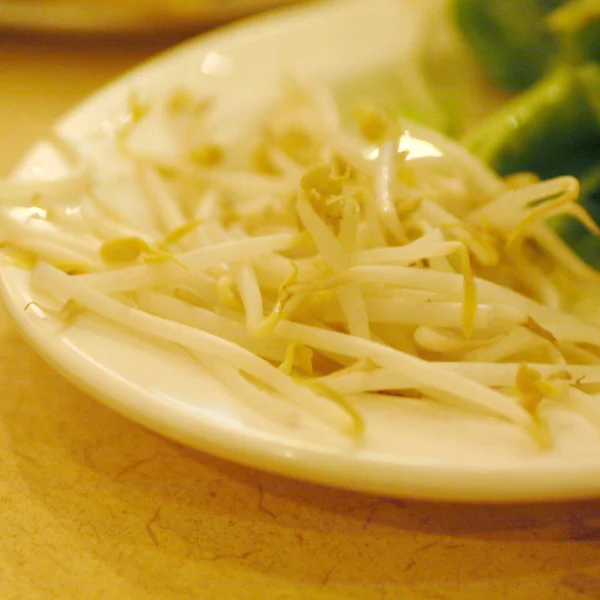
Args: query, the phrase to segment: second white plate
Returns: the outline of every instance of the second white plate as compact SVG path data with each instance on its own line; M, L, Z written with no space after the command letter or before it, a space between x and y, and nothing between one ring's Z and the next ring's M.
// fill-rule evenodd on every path
M214 1L206 0L171 2L167 0L147 3L142 0L130 0L126 2L108 4L99 0L37 0L33 2L26 2L11 0L0 0L0 27L10 30L51 34L70 34L101 35L112 34L143 35L196 30L200 27L209 27L246 16L256 12L290 3L295 0L272 0Z

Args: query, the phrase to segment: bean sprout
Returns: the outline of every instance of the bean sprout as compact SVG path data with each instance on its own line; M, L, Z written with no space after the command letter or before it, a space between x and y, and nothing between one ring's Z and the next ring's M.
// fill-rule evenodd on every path
M537 409L545 400L560 401L600 427L600 417L593 394L600 383L600 326L568 312L567 286L575 289L600 278L544 225L547 217L570 213L595 231L596 226L576 202L579 188L575 178L563 177L541 182L531 176L505 181L454 142L422 126L395 122L382 112L362 110L357 124L345 125L331 91L317 82L297 82L260 125L242 126L238 148L211 138L212 102L180 95L154 102L131 117L113 145L114 158L132 163L126 183L151 217L146 227L130 223L122 210L113 210L93 192L103 176L65 144L59 150L68 157L72 170L59 181L0 181L0 235L5 248L34 260L32 287L63 307L70 303L148 336L182 346L222 384L280 427L298 426L293 415L304 412L351 436L360 437L367 427L359 408L365 393L377 393L399 403L404 396L442 403L489 418L503 419L526 431L544 449L548 444L548 430ZM181 145L163 159L141 155L127 144L148 118ZM79 221L52 218L56 204L75 202L82 208Z

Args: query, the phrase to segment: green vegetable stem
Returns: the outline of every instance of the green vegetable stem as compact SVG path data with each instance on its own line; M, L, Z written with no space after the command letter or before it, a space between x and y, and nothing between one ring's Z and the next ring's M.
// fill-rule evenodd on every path
M467 147L503 175L521 171L534 172L544 178L567 174L580 176L600 158L600 113L597 104L600 99L600 65L589 63L584 66L574 67L567 65L558 67L549 75L510 102L466 135L464 141Z

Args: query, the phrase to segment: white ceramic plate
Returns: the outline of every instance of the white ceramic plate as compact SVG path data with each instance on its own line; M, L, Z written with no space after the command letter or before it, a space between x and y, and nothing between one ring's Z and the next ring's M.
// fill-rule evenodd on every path
M66 329L33 308L23 311L30 298L28 273L7 266L1 270L1 289L8 309L32 345L65 376L118 411L163 434L204 451L267 470L322 483L390 495L440 499L508 501L590 497L600 494L600 441L596 431L578 416L556 409L551 417L558 443L550 453L539 453L525 434L500 420L471 416L420 401L378 401L361 407L367 419L367 439L359 446L312 426L289 431L269 423L228 393L175 349L131 334L88 315ZM131 89L165 89L182 82L221 94L232 113L241 118L268 100L283 70L292 68L298 72L327 79L334 84L373 80L373 73L391 73L402 63L415 19L414 3L391 0L349 0L272 15L195 40L146 65L89 100L60 124L61 133L82 146L122 114ZM53 177L62 169L59 160L46 148L40 147L27 158L20 170L20 177ZM394 88L392 74L387 81Z

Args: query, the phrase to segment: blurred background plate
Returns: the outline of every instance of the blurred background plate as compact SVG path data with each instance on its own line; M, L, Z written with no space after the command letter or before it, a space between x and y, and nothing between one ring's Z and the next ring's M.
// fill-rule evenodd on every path
M0 29L29 33L88 35L93 34L138 34L181 31L210 27L257 12L299 1L295 0L122 0L116 3L103 0L0 0Z

